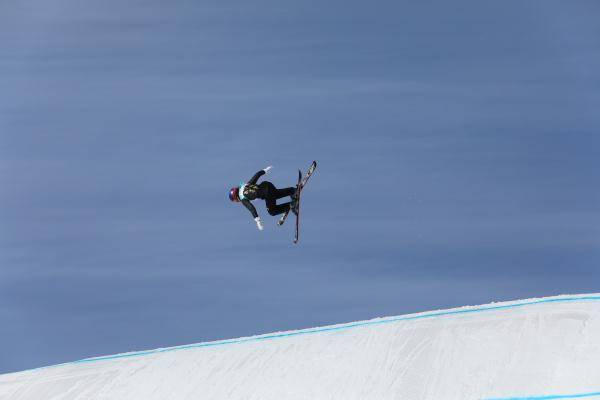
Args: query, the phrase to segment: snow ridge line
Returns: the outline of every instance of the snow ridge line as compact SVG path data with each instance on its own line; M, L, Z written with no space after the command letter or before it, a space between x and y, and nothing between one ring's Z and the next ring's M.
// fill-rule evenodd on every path
M535 396L523 397L497 398L488 398L483 400L549 400L570 399L574 399L590 397L595 397L600 396L600 392L591 392L589 393L572 394L554 395Z
M278 339L297 336L326 332L339 331L368 326L379 325L397 322L440 317L489 311L503 310L547 303L556 303L586 301L600 301L600 295L592 295L588 296L550 297L501 305L483 306L476 306L472 308L446 310L407 315L395 317L362 321L351 323L292 331L217 341L207 342L141 351L89 358L58 364L31 369L31 371L70 365L137 357L163 353L167 352L200 348L221 346ZM487 399L488 400L526 400L530 399L540 400L561 399L561 397L524 397L525 398ZM562 397L563 398L575 398L573 397Z

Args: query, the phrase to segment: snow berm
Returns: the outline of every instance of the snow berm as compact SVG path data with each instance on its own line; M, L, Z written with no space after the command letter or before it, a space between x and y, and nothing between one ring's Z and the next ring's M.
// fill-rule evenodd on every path
M600 294L560 296L500 303L407 315L294 331L93 358L0 376L0 399L5 400L107 400L138 399L142 400L255 399L265 400L370 399L446 400L459 399L551 399L600 398Z

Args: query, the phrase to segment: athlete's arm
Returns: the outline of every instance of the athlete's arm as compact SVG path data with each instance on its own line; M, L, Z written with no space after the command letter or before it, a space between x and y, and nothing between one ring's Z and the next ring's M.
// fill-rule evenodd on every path
M248 181L248 185L249 184L255 185L257 181L260 177L266 173L265 170L260 170Z
M249 200L245 199L241 200L242 204L249 210L253 217L253 218L257 218L258 216L258 214L255 208Z

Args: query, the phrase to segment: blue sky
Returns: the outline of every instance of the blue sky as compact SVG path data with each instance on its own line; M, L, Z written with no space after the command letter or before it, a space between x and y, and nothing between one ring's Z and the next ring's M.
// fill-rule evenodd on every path
M600 291L600 112L600 5L595 1L413 2L304 1L200 2L185 0L81 3L73 0L35 1L0 3L0 373L107 354L517 298ZM301 245L292 246L293 224L278 228L260 203L257 207L267 227L258 232L248 211L227 201L227 189L269 164L275 166L267 178L280 187L294 183L297 168L305 169L313 158L320 164L304 195Z

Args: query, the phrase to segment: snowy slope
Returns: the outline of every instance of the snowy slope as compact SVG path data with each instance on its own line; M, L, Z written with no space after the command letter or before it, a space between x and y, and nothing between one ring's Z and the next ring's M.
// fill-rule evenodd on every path
M378 399L539 399L600 398L600 294L567 296L502 303L386 318L319 328L95 358L34 370L0 376L0 399L28 400L137 399L144 400L267 399Z

